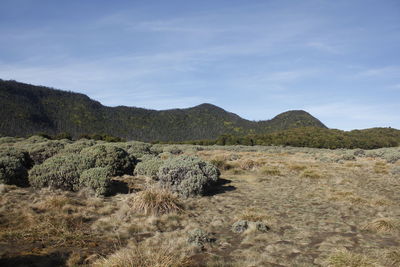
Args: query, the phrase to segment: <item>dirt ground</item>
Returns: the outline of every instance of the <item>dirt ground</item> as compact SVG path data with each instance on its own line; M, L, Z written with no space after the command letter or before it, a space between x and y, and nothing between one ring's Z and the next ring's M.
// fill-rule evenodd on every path
M71 193L46 189L39 191L3 185L0 196L0 266L82 266L96 264L100 259L107 260L114 252L135 246L142 246L148 251L170 246L189 262L187 266L400 266L400 175L394 170L399 169L400 163L388 163L379 158L361 157L343 159L335 151L292 152L246 152L220 149L189 152L217 164L221 170L221 182L206 196L181 200L184 212L159 215L136 214L130 211L128 201L132 194L122 194L105 198L97 198L86 192ZM201 230L210 237L199 245L188 243L188 234L195 229ZM133 192L145 188L148 182L145 177L122 177L130 184L139 185ZM241 232L233 231L232 227L236 222L245 220L250 224ZM266 227L258 229L260 223Z

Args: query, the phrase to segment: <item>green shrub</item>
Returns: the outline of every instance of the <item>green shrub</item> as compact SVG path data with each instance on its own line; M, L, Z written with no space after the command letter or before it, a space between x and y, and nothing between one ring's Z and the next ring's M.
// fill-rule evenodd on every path
M147 143L136 141L126 142L126 148L125 148L129 155L134 157L136 158L140 158L146 155L153 154L151 150L152 145Z
M3 144L10 144L15 143L19 141L21 141L21 139L20 138L10 137L0 137L0 145Z
M0 151L0 157L12 157L18 159L23 166L28 169L32 167L33 166L33 162L30 156L27 151L14 147L10 146L12 147L2 147Z
M26 186L27 184L27 179L28 175L27 170L21 163L17 158L11 157L0 157L0 184L5 184L22 186Z
M161 185L170 189L183 197L189 197L201 195L205 193L209 186L216 182L218 180L220 173L218 169L213 165L195 157L185 156L180 156L167 159L160 168L158 173L158 177Z
M28 186L28 170L32 165L32 161L29 156L29 154L25 151L20 150L13 147L2 147L2 150L0 152L0 184L5 184L21 186Z
M50 139L45 137L41 135L34 135L30 137L25 140L24 141L24 142L29 143L37 143L49 141Z
M108 144L99 144L91 147L86 148L82 150L80 154L83 156L94 160L95 164L95 167L110 167L112 170L114 176L126 174L132 174L134 166L136 159L129 156L127 152L121 148Z
M164 152L168 152L174 155L179 155L183 153L182 149L181 149L177 146L167 146L164 148Z
M158 144L153 144L150 149L151 153L151 154L156 155L158 155L164 152L164 145Z
M71 154L60 154L50 158L39 165L35 165L29 172L29 183L35 188L49 187L72 191L80 190L80 176L83 171L95 167L95 160L85 155L75 154L69 153Z
M71 144L67 144L61 152L66 153L80 153L83 149L96 145L96 141L92 140L85 139L81 139Z
M39 164L43 163L46 159L50 158L62 150L67 143L63 141L59 140L52 140L44 142L36 143L24 147L28 150L30 156L35 163L35 164Z
M80 176L79 181L79 188L82 188L87 187L92 189L95 191L96 195L106 195L110 193L111 193L110 190L112 182L111 178L113 173L112 169L109 167L95 167L97 168L93 168L83 171Z
M365 150L361 149L355 149L353 152L354 156L356 156L360 157L365 156Z
M134 174L137 175L142 175L150 177L154 179L157 178L157 175L160 168L163 164L163 160L157 157L149 156L144 156L146 157L142 157L140 162L138 162L135 168Z

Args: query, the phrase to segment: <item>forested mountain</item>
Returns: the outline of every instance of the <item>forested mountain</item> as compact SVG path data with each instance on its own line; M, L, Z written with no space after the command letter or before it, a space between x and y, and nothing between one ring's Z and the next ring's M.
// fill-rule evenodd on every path
M256 122L243 119L237 115L210 104L203 104L192 108L182 109L175 109L159 111L141 108L121 106L115 107L107 107L83 94L64 91L12 81L0 80L0 134L10 136L26 136L38 133L44 133L54 135L64 132L68 132L74 137L78 137L83 134L108 134L124 138L128 140L157 141L177 141L207 139L214 139L223 134L245 135L250 134L261 134L299 127L310 126L326 128L320 121L304 111L289 111L281 114L270 120Z

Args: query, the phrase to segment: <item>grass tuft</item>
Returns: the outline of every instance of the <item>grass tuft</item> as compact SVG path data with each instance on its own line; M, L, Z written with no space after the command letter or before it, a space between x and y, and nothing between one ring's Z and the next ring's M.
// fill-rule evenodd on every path
M369 223L364 227L364 230L381 233L388 233L393 232L399 230L399 224L396 220L389 218L378 218L380 219L376 219Z
M372 267L377 266L375 262L375 261L364 255L359 254L347 251L348 250L343 250L337 252L330 255L327 261L327 266L330 267Z
M132 207L135 211L149 215L157 215L183 211L183 207L179 200L178 196L169 191L170 190L153 187L139 192L135 194L132 200Z
M94 262L92 266L95 267L187 267L192 266L189 258L184 256L180 255L170 247L163 246L161 247L157 246L153 246L135 245L135 246L119 250L106 258L102 258Z

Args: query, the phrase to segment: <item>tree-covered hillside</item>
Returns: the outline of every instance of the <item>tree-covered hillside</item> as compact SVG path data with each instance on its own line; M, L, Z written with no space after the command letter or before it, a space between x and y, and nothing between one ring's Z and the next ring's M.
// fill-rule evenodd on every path
M270 120L256 122L243 119L237 115L210 104L203 104L189 109L177 109L158 111L141 108L120 106L116 107L107 107L83 94L63 91L41 86L37 86L11 81L0 80L0 134L10 136L27 136L37 133L45 133L51 135L67 132L76 137L85 134L107 134L131 140L154 141L179 141L205 139L214 139L223 134L241 135L254 134L261 134L304 126L312 126L322 128L326 128L320 121L304 111L289 111L281 114Z

